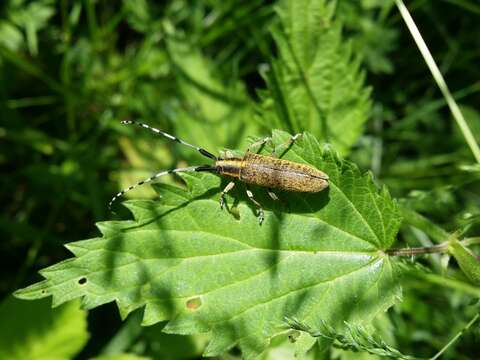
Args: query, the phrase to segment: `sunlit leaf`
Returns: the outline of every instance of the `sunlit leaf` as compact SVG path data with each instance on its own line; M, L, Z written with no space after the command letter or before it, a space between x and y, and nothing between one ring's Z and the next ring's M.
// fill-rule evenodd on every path
M188 185L188 191L168 185L157 186L162 197L161 201L131 201L126 203L136 219L131 221L99 223L103 237L68 244L68 248L77 256L41 271L46 280L19 291L18 296L29 299L53 295L53 305L81 297L85 308L92 308L115 300L123 316L145 305L144 324L153 324L163 320L170 320L164 331L177 334L212 333L212 339L204 353L209 356L218 355L238 343L246 358L253 358L263 351L272 337L285 331L284 316L293 316L312 326L324 320L338 327L346 318L351 322L366 321L393 304L400 291L394 266L384 251L393 243L400 223L399 210L385 189L379 192L368 175L361 175L353 164L339 159L332 150L322 148L312 136L307 134L284 155L287 159L312 164L330 176L330 189L316 194L278 193L284 205L269 200L261 188L255 193L266 209L266 219L260 227L253 207L238 190L233 196L240 198L240 203L232 208L232 213L220 210L218 203L220 180L217 176L209 174L182 176ZM276 144L284 143L289 137L287 133L275 132L273 137Z
M0 44L12 50L18 50L22 44L24 39L22 34L17 27L10 23L6 21L0 21Z
M88 339L86 312L79 309L79 302L75 301L51 310L50 300L40 300L28 302L9 297L0 304L0 359L19 360L29 359L42 360L63 360L72 359L83 347Z
M19 6L18 7L12 6L9 10L9 16L12 22L24 29L29 50L32 55L37 55L38 51L38 39L37 32L46 27L49 20L55 13L55 9L52 5L52 0L39 0L41 1L32 2L27 5Z

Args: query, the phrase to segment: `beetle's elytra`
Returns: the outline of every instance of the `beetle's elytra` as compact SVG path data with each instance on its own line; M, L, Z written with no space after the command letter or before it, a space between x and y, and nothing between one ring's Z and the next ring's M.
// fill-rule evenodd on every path
M307 165L273 157L256 154L248 151L243 158L220 159L215 162L215 166L218 170L218 174L234 177L245 183L269 188L273 188L297 192L318 192L328 187L328 176L317 169Z
M288 191L313 193L321 191L329 186L328 175L311 166L277 158L274 153L270 156L257 154L250 151L251 147L265 144L271 138L265 138L251 145L243 157L236 157L220 158L202 148L190 144L158 129L142 123L126 120L121 124L134 124L164 136L171 140L195 149L203 155L215 161L213 166L207 165L179 168L160 172L121 191L114 196L109 204L110 209L115 200L127 192L139 186L152 181L164 175L179 172L195 172L206 171L233 178L245 183L265 187L267 187L269 195L275 200L279 199L270 189L279 189ZM258 209L258 219L261 224L264 217L264 212L260 204L254 198L247 185L247 194L249 198ZM232 179L221 193L220 205L223 209L225 194L233 188L235 183ZM288 145L292 144L301 134L297 134L290 139Z

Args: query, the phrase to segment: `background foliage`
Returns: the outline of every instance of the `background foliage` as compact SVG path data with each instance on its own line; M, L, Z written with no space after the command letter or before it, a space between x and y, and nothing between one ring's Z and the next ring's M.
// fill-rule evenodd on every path
M122 323L113 304L83 312L74 301L49 313L47 302L26 303L45 310L25 312L25 303L7 297L14 290L39 280L36 271L71 256L61 244L99 235L93 223L110 218L106 205L115 192L157 170L202 161L199 155L138 130L119 126L120 118L140 119L211 150L244 149L250 137L266 136L274 127L292 132L306 130L322 141L327 141L362 169L372 171L378 184L385 185L398 200L405 220L394 247L430 246L446 240L453 231L460 238L474 238L479 232L479 170L442 97L410 37L394 4L388 1L219 1L101 1L7 0L0 5L0 132L1 200L4 207L0 217L1 294L5 299L0 306L1 324L14 323L22 313L23 331L0 327L3 336L10 332L10 348L1 346L5 359L45 353L68 333L78 341L57 354L59 359L83 358L116 359L166 358L173 359L200 357L208 342L208 335L171 336L160 332L166 323L140 328L141 314L134 312ZM403 298L391 310L378 316L368 329L405 354L430 357L478 313L478 274L460 271L473 259L455 244L451 251L459 262L444 254L417 258L402 280ZM478 64L480 7L473 1L421 1L407 4L477 139L480 135ZM445 358L469 359L475 356L480 335L477 324L445 352ZM264 357L290 358L294 351L284 336L275 339ZM339 345L326 355L347 358L358 355ZM132 198L151 198L156 195L146 187L131 194ZM240 356L236 347L225 358ZM130 216L120 208L118 218Z

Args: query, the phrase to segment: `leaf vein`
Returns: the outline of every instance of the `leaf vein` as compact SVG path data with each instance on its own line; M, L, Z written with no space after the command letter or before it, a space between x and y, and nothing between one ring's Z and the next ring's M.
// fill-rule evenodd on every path
M317 282L318 283L308 285L301 288L291 290L286 293L276 297L268 299L266 301L254 304L251 306L247 306L247 308L238 313L237 313L230 317L216 321L211 323L213 325L222 322L230 321L246 312L250 311L254 308L290 295L293 293L301 291L318 286L327 282L335 281L343 277L348 276L366 267L371 265L374 261L380 261L377 259L373 259L375 260L370 261L364 265L358 268L335 277L327 279L323 281Z

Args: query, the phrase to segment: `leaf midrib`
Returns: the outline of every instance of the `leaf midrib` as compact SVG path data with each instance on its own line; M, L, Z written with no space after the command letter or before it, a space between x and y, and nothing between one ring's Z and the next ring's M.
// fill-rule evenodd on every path
M168 260L190 260L204 257L219 256L245 251L265 251L277 253L287 253L291 252L292 254L273 264L269 267L242 280L224 285L204 293L198 295L203 295L230 286L237 284L259 275L267 271L293 256L296 256L301 254L305 255L318 254L318 253L325 254L340 255L348 254L353 256L358 255L364 255L372 257L372 261L353 271L352 272L356 271L367 265L379 257L375 256L375 252L356 252L334 251L308 251L286 250L269 250L257 248L251 249L243 249L230 252L214 254L193 256L182 258L175 258L171 257L167 258L143 258L128 252L127 253L136 257L134 261L109 268L104 268L100 270L88 272L85 276L90 276L94 274L116 270L129 266L131 266L139 262L144 261L157 260L161 259ZM146 283L151 283L159 277L184 265L185 261L181 261L179 264L169 267L146 282L140 285L127 287L123 287L120 292L127 289L143 287ZM49 284L49 288L56 288L72 280L76 280L78 277L77 275L55 284ZM126 251L119 251L107 249L96 249L91 251L92 253L100 251L118 253L123 254ZM93 292L89 289L84 289L90 294L100 297L103 296ZM168 299L185 298L183 297L169 297ZM104 296L110 294L108 293L102 295ZM146 302L149 298L145 297ZM119 291L115 291L111 293L116 293Z

